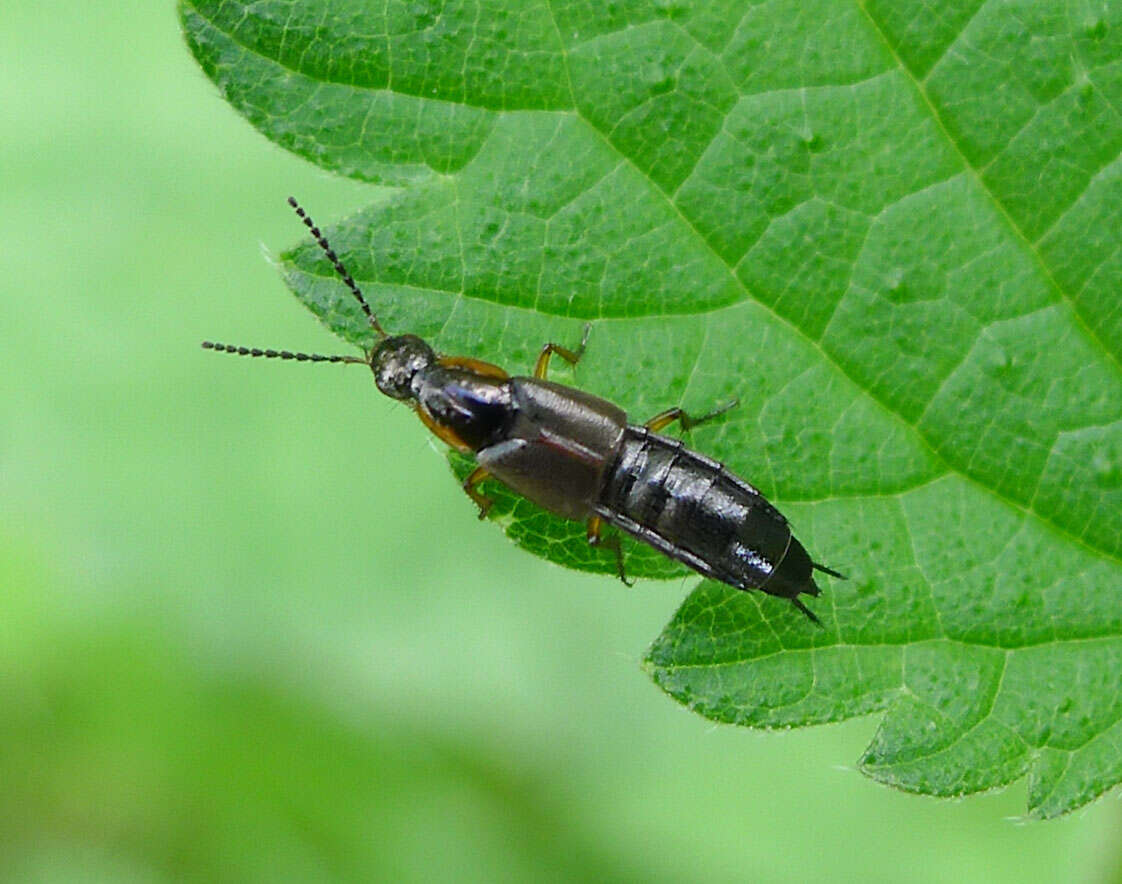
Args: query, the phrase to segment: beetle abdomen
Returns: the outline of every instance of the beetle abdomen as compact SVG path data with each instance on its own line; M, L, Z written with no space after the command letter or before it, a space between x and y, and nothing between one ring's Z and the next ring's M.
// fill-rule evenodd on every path
M620 450L601 491L597 513L607 521L703 574L741 589L755 588L791 599L803 592L815 595L819 592L811 577L811 560L799 542L794 538L784 517L752 486L725 470L718 462L685 448L681 441L655 434L643 427L628 426Z

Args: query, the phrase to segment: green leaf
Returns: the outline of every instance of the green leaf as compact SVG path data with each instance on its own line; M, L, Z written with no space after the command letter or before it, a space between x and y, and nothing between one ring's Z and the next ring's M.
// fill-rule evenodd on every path
M594 323L587 357L564 379L621 403L638 420L674 404L700 412L738 395L742 406L689 440L756 484L788 514L812 554L853 578L829 583L815 606L827 629L816 631L778 600L705 582L692 594L649 652L646 667L663 689L710 719L760 727L788 727L883 711L883 724L861 765L875 779L917 792L957 796L1029 777L1030 813L1052 817L1087 802L1122 779L1122 360L1122 6L1104 0L992 2L773 0L748 6L671 0L594 5L539 2L410 3L183 0L183 23L194 55L230 102L272 141L342 174L402 187L327 233L389 328L426 335L442 352L470 354L525 373L545 340L575 343L585 320ZM287 284L334 332L363 347L372 341L354 304L312 243L284 255ZM581 532L508 497L496 511L507 532L540 555L571 566L613 571L609 557L590 557ZM633 557L635 573L656 573L665 561Z

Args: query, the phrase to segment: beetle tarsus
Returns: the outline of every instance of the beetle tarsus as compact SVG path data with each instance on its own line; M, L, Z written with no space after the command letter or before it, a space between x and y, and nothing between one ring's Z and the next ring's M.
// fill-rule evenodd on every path
M667 409L648 420L644 425L650 432L658 432L675 421L679 421L683 431L688 432L694 428L708 422L734 408L739 405L739 399L734 397L731 401L714 409L707 413L698 417L693 417L679 407Z
M587 539L589 544L594 547L604 546L612 550L615 554L618 577L625 586L632 587L635 583L634 579L629 580L626 575L622 545L618 535L611 535L606 538L602 535L602 519L598 516L594 516L587 522Z
M621 582L629 588L634 586L636 582L635 579L629 579L626 574L622 545L619 536L612 535L604 542L607 547L613 550L616 559L617 569L617 574Z
M463 490L479 508L478 519L485 520L493 504L492 499L482 494L476 487L481 482L491 475L484 467L479 466L462 483Z
M534 369L533 376L538 379L546 379L551 356L556 354L574 366L580 361L584 354L592 326L590 322L585 324L584 329L580 343L574 351L553 342L543 345Z
M680 418L681 424L684 431L688 431L696 427L708 422L725 413L739 406L740 402L738 397L735 397L728 402L699 417L694 418L683 412Z

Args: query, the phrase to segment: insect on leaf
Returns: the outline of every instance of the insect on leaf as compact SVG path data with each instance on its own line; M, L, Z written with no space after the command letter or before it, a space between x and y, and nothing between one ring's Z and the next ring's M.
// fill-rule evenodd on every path
M742 405L689 441L761 488L790 518L815 557L851 575L813 602L827 628L817 631L780 600L701 583L649 651L645 666L662 689L712 720L781 728L883 712L883 723L860 766L877 780L929 795L962 795L1029 777L1030 813L1052 817L1088 802L1122 778L1122 372L1122 3L948 3L773 0L752 5L678 1L603 5L537 2L439 3L183 0L180 10L191 51L228 100L271 140L331 171L400 188L327 232L389 329L421 333L443 352L471 355L526 373L543 341L575 343L586 320L594 325L586 359L565 379L622 404L637 421L675 404L700 413L737 395ZM372 342L358 310L318 249L309 242L283 257L288 286L334 332L361 346ZM582 532L509 498L496 510L506 531L537 554L568 565L612 572L612 560L589 553ZM633 574L681 573L650 552L632 557Z

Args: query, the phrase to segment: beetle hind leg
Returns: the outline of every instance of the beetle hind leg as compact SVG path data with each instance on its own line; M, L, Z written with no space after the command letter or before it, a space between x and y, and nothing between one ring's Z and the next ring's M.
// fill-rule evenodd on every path
M712 420L738 406L740 401L737 397L727 403L714 409L707 413L698 417L693 417L679 407L668 409L656 415L647 421L644 426L652 432L658 432L675 421L679 421L683 431L687 432L694 428Z
M605 538L602 534L602 519L598 516L593 516L587 522L587 539L589 544L594 547L604 546L613 551L615 555L619 579L628 587L634 586L635 581L627 578L625 570L623 552L619 536L614 534Z
M478 519L484 520L494 502L478 490L476 486L491 475L485 467L479 466L462 483L463 490L476 504L479 508Z
M543 380L547 378L548 368L551 356L555 354L575 366L583 356L592 327L591 323L585 323L581 342L575 350L571 350L555 343L551 342L544 345L536 362L533 374L534 378Z

